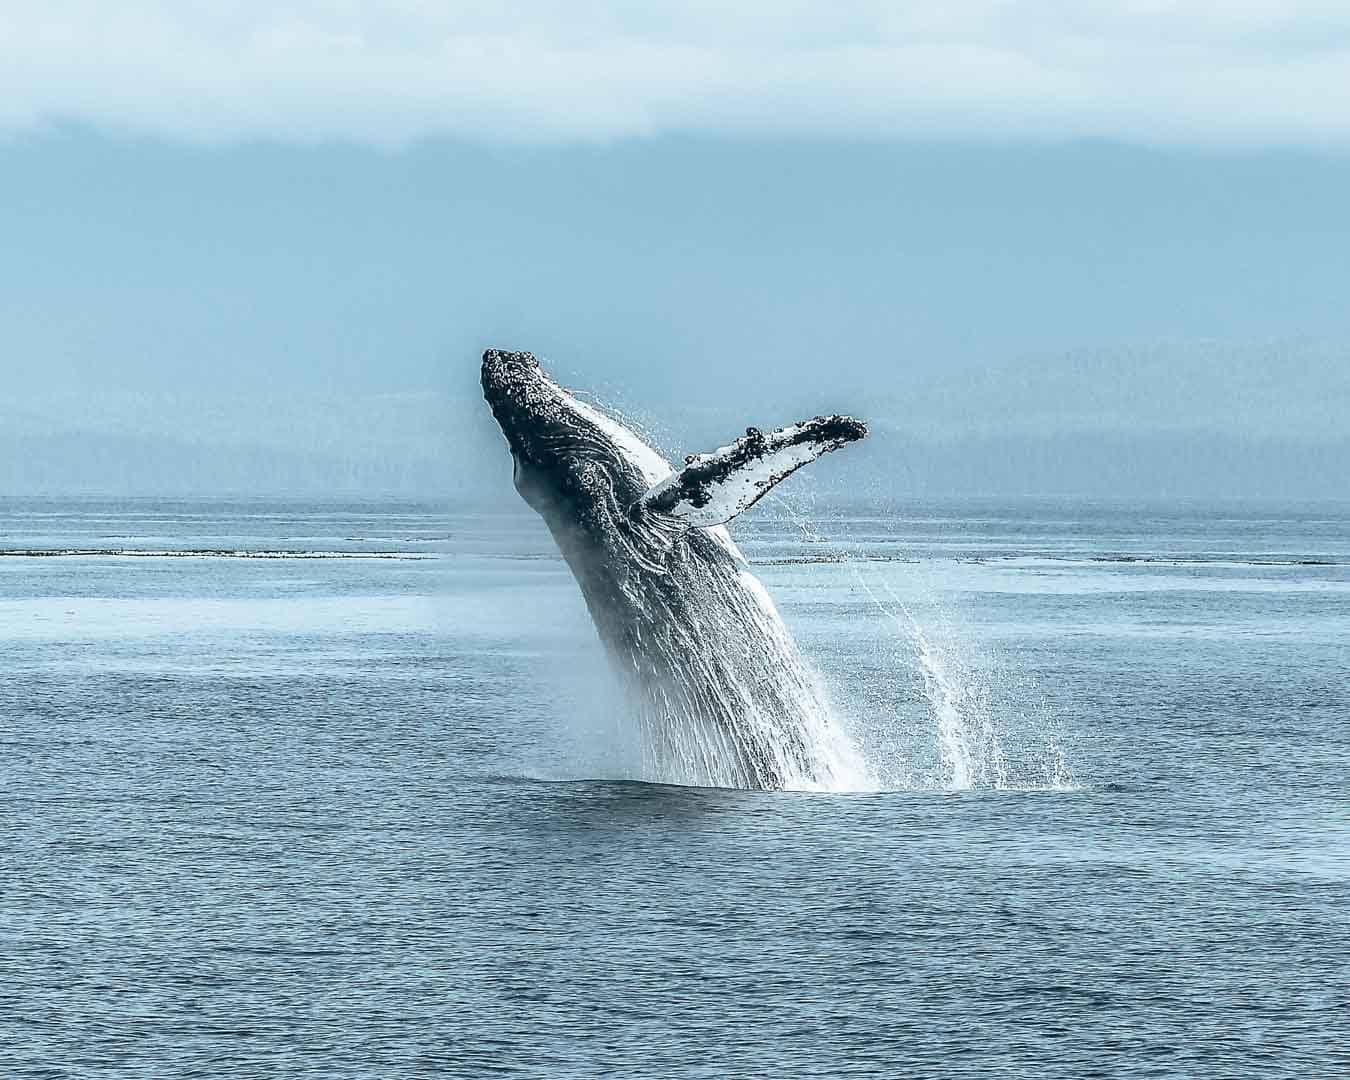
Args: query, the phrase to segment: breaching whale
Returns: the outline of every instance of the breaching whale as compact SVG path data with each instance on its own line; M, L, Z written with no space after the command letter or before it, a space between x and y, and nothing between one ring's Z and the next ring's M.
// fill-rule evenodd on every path
M864 422L844 415L819 416L769 433L750 427L744 436L710 453L689 456L678 471L628 427L565 390L547 376L531 353L488 350L483 354L481 376L484 395L511 449L515 488L542 517L573 574L612 666L636 704L647 752L660 780L746 788L837 787L856 782L862 762L832 716L819 682L801 657L772 600L725 529L725 524L805 463L866 435Z

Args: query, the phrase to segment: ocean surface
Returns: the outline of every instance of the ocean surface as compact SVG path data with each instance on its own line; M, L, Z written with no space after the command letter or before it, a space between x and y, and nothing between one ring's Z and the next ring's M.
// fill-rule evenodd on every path
M749 512L734 533L814 666L867 766L846 791L749 792L663 784L644 759L571 577L533 515L434 503L6 499L0 511L0 1077L1310 1077L1350 1076L1350 504L1015 502L778 503Z

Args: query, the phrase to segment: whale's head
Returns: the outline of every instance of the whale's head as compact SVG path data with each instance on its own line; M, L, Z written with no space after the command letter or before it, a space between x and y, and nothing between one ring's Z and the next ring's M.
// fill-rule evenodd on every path
M570 393L549 378L531 353L490 350L484 353L481 374L484 395L509 444L514 462L514 485L526 501L543 516L575 571L595 551L646 551L646 561L670 550L676 535L701 548L706 540L740 558L721 526L758 501L780 481L823 454L862 438L868 429L862 421L842 415L818 416L768 433L749 427L745 436L708 454L687 456L679 473L627 426Z
M485 398L508 443L514 463L513 482L524 500L544 517L559 539L578 530L592 531L612 522L655 484L670 474L670 466L633 432L559 386L545 373L532 353L489 349L483 354L481 378Z

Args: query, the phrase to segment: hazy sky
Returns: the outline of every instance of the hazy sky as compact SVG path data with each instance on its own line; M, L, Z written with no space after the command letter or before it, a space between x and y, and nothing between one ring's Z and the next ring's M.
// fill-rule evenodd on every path
M1338 0L954 0L921 3L868 0L518 0L510 3L403 0L376 4L352 0L118 0L6 0L0 26L0 114L14 127L70 116L122 129L207 139L270 136L303 139L340 137L385 144L444 134L530 141L718 131L742 134L1117 137L1148 142L1294 144L1344 142L1350 135L1350 8Z
M101 411L100 394L349 395L421 391L476 396L476 356L485 344L535 349L569 380L650 411L669 401L688 411L744 402L749 421L774 423L778 412L881 408L902 423L911 389L927 410L915 429L948 431L953 392L931 383L983 369L1063 371L1065 355L1109 352L1116 382L1136 369L1171 431L1237 354L1246 371L1316 353L1299 386L1258 416L1265 394L1247 393L1232 413L1234 430L1327 437L1326 380L1350 345L1350 6L1328 3L748 3L729 13L713 3L201 3L8 0L0 13L0 399L58 394ZM1081 428L1084 414L1128 426L1133 415L1084 393L1081 371L1060 395L1058 375L1012 381L1037 387L1037 426ZM999 401L1025 413L1028 399L980 376L981 432ZM1182 365L1201 358L1170 400L1160 348Z

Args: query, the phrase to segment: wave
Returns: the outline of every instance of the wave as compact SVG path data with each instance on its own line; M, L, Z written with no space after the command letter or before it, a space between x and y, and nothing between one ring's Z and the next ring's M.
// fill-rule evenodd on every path
M360 552L297 550L207 549L142 549L120 548L28 548L24 549L0 549L0 557L45 558L71 557L166 558L271 559L348 559L419 560L432 557L418 554L394 552Z
M829 553L751 558L755 566L784 566L841 563L890 563L913 564L925 562L953 562L967 564L1018 563L1029 565L1050 563L1058 565L1142 565L1204 567L1334 567L1350 565L1350 558L1271 555L1244 557L1234 556L1155 554L1030 554L1024 553L928 555L924 557L880 552Z
M1311 557L1273 554L1242 557L1238 556L1143 554L1101 554L1096 555L1034 556L1003 556L1002 559L1069 564L1132 564L1201 567L1261 567L1276 566L1299 567L1331 567L1350 564L1350 560L1325 557Z

